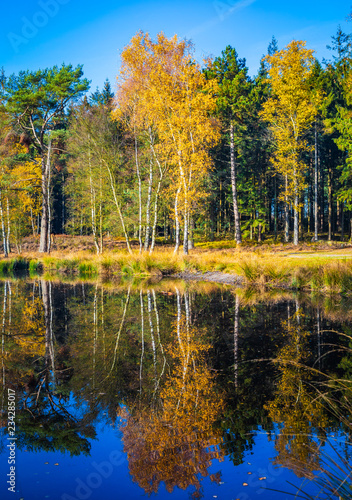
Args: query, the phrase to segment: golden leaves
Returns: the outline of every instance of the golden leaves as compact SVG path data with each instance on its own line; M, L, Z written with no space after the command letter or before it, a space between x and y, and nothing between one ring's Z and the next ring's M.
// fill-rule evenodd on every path
M191 212L203 195L201 184L211 166L209 150L220 138L219 129L214 124L214 120L209 117L215 112L217 84L215 81L207 81L199 66L192 58L192 44L175 36L169 39L162 33L158 33L156 41L152 40L148 33L138 32L122 53L122 65L118 82L117 106L113 113L115 120L124 117L130 128L143 132L147 136L152 131L157 140L155 147L160 161L168 164L170 171L170 189L174 194L180 188L179 200L180 206L186 205Z
M301 159L302 153L308 150L308 146L305 134L314 120L323 97L319 91L314 90L311 79L315 60L313 55L314 51L305 48L306 43L302 41L292 41L286 48L266 58L269 64L269 79L272 95L263 105L261 116L270 123L269 127L273 134L275 141L276 149L273 161L274 168L288 180L288 185L284 195L289 200L293 194L297 195L305 187L304 174L306 166Z

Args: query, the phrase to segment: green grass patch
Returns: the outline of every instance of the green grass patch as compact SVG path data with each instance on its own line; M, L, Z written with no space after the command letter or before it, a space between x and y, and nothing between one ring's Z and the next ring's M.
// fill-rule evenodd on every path
M220 241L206 242L196 243L195 247L197 248L206 249L231 249L236 248L237 244L236 244L235 240L222 240Z
M90 277L99 275L98 274L98 269L96 265L94 263L90 262L79 262L78 265L78 273L80 277L83 277L90 276Z
M29 266L28 260L21 256L19 256L12 258L8 258L0 260L0 276L7 276L12 275L15 273L19 273L27 271Z

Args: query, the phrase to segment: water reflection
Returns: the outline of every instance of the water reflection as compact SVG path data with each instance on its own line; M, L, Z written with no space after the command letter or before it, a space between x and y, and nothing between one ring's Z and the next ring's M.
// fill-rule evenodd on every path
M191 486L195 488L194 497L199 497L201 488L200 478L208 475L208 469L214 458L221 459L224 452L220 449L221 437L221 430L215 426L223 408L223 400L221 394L216 394L215 376L206 364L206 354L211 347L207 342L206 331L198 328L191 324L191 307L190 296L188 291L182 296L176 287L177 307L177 316L170 326L171 340L163 347L160 341L159 318L155 293L152 301L151 292L147 292L147 313L152 355L152 370L144 375L151 378L153 390L151 399L143 394L142 370L144 353L144 338L146 334L142 326L142 341L140 371L141 396L129 404L129 413L124 407L119 414L125 419L122 429L124 449L128 457L130 472L134 480L149 494L157 491L162 481L169 493L177 486L183 490ZM163 360L160 373L157 367L157 351L158 347ZM160 379L164 371L167 362L168 368L161 386ZM143 296L141 292L141 316L143 317ZM152 319L153 312L156 319L156 333Z
M190 488L195 499L203 496L205 477L216 483L222 484L221 462L225 457L236 466L241 464L249 450L255 451L255 432L264 430L275 443L274 466L293 470L298 478L315 478L318 471L328 477L324 448L331 433L339 434L347 451L351 427L348 416L351 411L352 344L350 328L351 305L342 298L313 297L282 295L258 296L248 291L236 295L231 290L207 284L205 289L181 283L164 283L157 287L133 286L107 286L83 283L68 284L52 283L43 279L35 281L1 281L1 360L2 374L1 421L4 428L6 420L6 391L8 387L16 389L18 400L17 408L18 448L30 451L62 451L74 456L90 454L92 440L97 438L97 424L102 420L119 427L131 477L146 493L159 492L162 482L168 491ZM3 428L1 446L5 448L6 432ZM346 321L335 321L342 312Z
M312 333L301 326L303 318L298 306L296 312L286 321L282 321L282 335L285 343L279 350L275 359L279 370L279 376L276 387L274 399L266 404L269 416L274 422L279 422L280 432L275 438L275 447L278 453L273 463L293 469L298 477L314 478L313 471L321 470L320 465L320 447L324 441L319 440L319 430L327 427L328 419L321 400L312 385L313 381L313 374L317 373L309 367L309 358L311 354L309 347L309 338Z

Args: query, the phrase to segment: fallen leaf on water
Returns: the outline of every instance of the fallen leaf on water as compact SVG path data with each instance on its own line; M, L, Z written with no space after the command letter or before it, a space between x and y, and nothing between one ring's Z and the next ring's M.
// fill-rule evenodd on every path
M56 466L57 466L60 464L58 463L53 464Z
M266 479L265 475L264 477L260 477L259 480L266 480Z
M245 483L244 481L243 486L248 486L248 483Z
M249 475L253 473L252 472L248 472Z

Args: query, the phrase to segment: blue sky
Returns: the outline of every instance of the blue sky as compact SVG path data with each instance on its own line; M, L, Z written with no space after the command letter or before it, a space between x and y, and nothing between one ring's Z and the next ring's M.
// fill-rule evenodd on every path
M352 1L330 0L297 0L293 2L278 0L195 0L162 1L78 0L19 0L3 2L1 10L0 29L0 64L8 74L25 69L33 70L63 64L83 64L85 76L92 81L91 90L102 86L105 79L109 78L113 85L119 69L120 52L138 30L148 31L152 36L163 30L168 37L177 34L181 38L192 39L195 45L196 56L199 61L205 56L218 56L227 45L235 47L240 57L245 57L251 76L257 72L261 56L265 53L273 35L278 39L280 49L284 47L293 39L306 40L308 48L315 49L318 59L332 57L326 48L340 23L345 32L352 32L352 24L345 21L350 11Z

